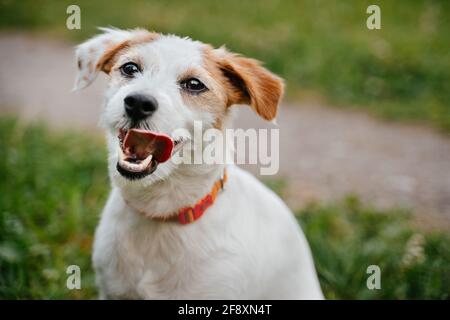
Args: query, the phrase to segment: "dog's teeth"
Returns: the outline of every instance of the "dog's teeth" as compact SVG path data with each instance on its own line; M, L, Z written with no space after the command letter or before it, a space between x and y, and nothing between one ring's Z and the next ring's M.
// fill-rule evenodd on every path
M120 150L119 151L119 165L123 168L129 171L134 172L142 172L146 170L152 160L153 156L151 155L150 155L145 159L139 163L133 163L126 160L125 157L124 153Z
M146 158L146 159L141 162L141 165L143 165L144 169L147 168L147 167L150 163L153 157L151 154Z

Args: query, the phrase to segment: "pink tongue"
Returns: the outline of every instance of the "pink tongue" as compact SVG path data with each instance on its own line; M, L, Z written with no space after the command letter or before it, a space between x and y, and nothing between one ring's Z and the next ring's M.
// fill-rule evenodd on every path
M127 155L131 155L136 157L141 160L145 159L149 154L153 154L153 159L160 163L167 161L171 156L174 145L173 140L167 135L141 129L130 129L124 139L123 148Z

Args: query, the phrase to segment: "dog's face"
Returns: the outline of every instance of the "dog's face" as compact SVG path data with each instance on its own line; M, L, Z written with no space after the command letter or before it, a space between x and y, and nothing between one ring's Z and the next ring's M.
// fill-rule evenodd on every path
M283 92L283 84L281 79L271 73L254 60L231 53L224 49L216 49L200 42L174 36L167 36L142 30L125 31L112 29L104 29L105 33L91 39L79 46L77 50L77 59L79 71L75 89L83 88L92 82L100 70L110 75L110 82L107 90L102 122L108 132L109 158L110 174L114 181L122 186L132 183L148 185L155 181L166 178L178 167L170 157L183 148L187 148L186 137L182 135L180 129L184 129L192 133L194 121L201 121L203 130L214 128L221 129L231 104L250 104L259 115L268 120L273 119L276 115L278 104Z

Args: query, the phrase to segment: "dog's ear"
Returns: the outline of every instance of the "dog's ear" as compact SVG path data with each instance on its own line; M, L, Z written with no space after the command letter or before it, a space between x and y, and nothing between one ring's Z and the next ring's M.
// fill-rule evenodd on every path
M277 114L279 104L284 92L284 83L282 79L263 67L259 61L230 52L224 48L216 49L219 68L229 82L227 86L228 96L228 105L239 104L248 104L263 118L267 120L273 120Z
M76 49L76 59L78 67L78 72L74 88L74 90L78 90L84 88L94 81L100 70L108 74L113 64L114 58L118 52L131 45L142 42L154 40L158 34L141 29L125 30L106 28L100 28L104 33L96 36L79 45Z

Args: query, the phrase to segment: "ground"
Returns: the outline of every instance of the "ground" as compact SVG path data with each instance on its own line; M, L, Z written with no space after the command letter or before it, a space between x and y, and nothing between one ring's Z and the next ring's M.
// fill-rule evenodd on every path
M305 102L297 103L287 101L283 104L277 121L280 132L280 171L277 179L287 182L283 193L291 207L298 208L310 202L331 202L341 199L350 193L357 195L365 202L380 208L396 206L410 209L416 213L415 221L423 227L445 229L450 229L450 139L447 134L419 125L393 123L379 120L361 113L345 111L310 100ZM24 119L32 120L41 119L56 129L69 128L100 134L97 124L101 106L102 92L107 79L103 75L92 87L80 92L71 92L76 69L73 53L73 44L40 36L14 32L0 33L0 69L8 71L0 73L0 113L20 113ZM264 128L273 126L262 121L246 107L240 107L235 123L236 127L251 128ZM247 166L252 172L257 173L257 167Z

